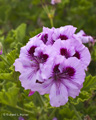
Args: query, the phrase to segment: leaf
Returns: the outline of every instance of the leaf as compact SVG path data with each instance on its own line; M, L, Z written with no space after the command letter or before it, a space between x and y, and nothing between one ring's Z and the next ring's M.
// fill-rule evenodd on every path
M64 108L59 108L58 112L60 113L57 115L57 118L60 118L60 120L72 120L75 116L75 114L73 110L69 110L71 109L68 107L62 107ZM75 120L76 120L76 119L75 118Z
M26 24L22 23L14 32L16 36L16 40L19 42L23 40L25 36L26 30Z
M14 63L16 58L19 56L17 52L17 49L13 50L11 52L7 54L7 60L9 64L10 62L10 65L14 65L12 64Z
M92 55L90 56L92 56L92 60L96 61L96 46L95 44L92 51Z
M14 80L13 76L13 72L9 73L0 73L0 79L7 80Z
M80 103L78 102L83 102L89 99L90 98L90 94L89 96L88 92L83 91L79 94L80 95L75 98L75 99L71 97L69 97L69 101L75 105Z
M0 70L3 69L5 69L5 63L2 61L0 61Z
M4 87L3 85L3 89L0 93L0 103L5 104L12 106L15 106L16 105L18 100L18 96L19 88L17 88L15 83L8 82Z
M14 48L14 45L15 47L18 42L21 43L21 42L24 43L24 40L23 40L25 36L26 32L26 24L23 23L14 30L9 31L9 32L5 40L4 41L4 46L7 50L7 47L9 49L10 48Z
M71 98L69 98L71 103L76 104L80 103L78 102L83 102L87 100L91 97L91 94L93 90L96 90L96 76L93 76L93 77L90 75L86 77L84 83L83 84L83 88L82 88L80 93L79 96L78 96L74 99L70 97Z
M91 93L92 90L96 90L96 76L92 76L90 75L85 78L85 83L84 81L82 91L86 91L89 92L90 91Z

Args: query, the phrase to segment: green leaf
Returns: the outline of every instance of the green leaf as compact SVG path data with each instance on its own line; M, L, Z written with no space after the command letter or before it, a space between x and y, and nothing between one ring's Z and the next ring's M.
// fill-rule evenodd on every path
M93 77L90 75L86 77L84 83L83 84L83 88L82 88L80 93L79 96L78 96L74 99L70 97L71 98L69 98L71 103L76 104L80 103L78 102L83 102L89 99L91 96L93 90L96 90L96 76L93 76Z
M5 80L14 80L13 76L13 72L9 73L0 73L0 79Z
M23 40L25 36L26 30L26 23L25 25L24 23L20 25L14 32L16 36L16 40L19 42Z
M3 61L0 61L0 70L3 69L5 69L5 65Z
M80 95L75 98L75 99L71 97L69 97L69 101L73 104L75 105L80 103L78 102L83 102L89 99L90 97L90 96L87 91L85 91L87 92L83 91L79 94Z
M0 103L5 104L12 106L15 106L16 105L18 100L18 96L19 88L17 88L15 83L8 82L4 87L3 85L3 88L1 92L0 93Z
M96 61L96 46L95 44L92 51L92 55L90 56L92 56L92 60Z
M15 47L18 42L20 43L20 42L24 43L24 40L23 40L25 36L26 32L26 24L22 23L21 25L17 27L17 29L9 31L9 32L5 40L4 41L4 46L7 50L7 47L9 49L10 48L14 48L14 45Z
M86 91L89 92L90 91L91 93L92 90L96 90L96 76L92 76L90 75L86 77L85 80L84 84L83 85L82 91Z
M12 64L16 61L15 60L18 56L17 49L14 50L9 53L8 52L7 59L8 63L10 63L10 65L14 65Z
M76 118L74 111L72 109L71 111L69 107L62 107L64 108L59 108L59 112L58 110L59 114L58 113L57 117L60 118L60 120L72 120L75 116Z

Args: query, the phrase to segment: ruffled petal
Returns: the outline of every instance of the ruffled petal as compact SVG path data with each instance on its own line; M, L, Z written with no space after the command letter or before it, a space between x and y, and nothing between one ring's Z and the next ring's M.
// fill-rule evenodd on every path
M79 85L78 87L76 84L69 80L64 80L63 84L64 82L64 84L67 88L68 92L68 96L70 96L74 98L79 95L80 91Z
M84 43L93 42L94 40L92 36L86 35L86 33L82 30L80 30L76 35L82 43Z
M50 99L50 104L55 107L58 107L67 103L68 101L68 93L66 88L62 83L58 86L54 83L51 88L49 97Z

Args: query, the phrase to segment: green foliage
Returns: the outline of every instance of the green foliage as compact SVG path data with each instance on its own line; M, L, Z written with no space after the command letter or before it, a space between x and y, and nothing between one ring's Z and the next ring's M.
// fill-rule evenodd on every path
M15 61L15 60L18 56L17 49L14 50L7 54L7 59L8 63L12 65Z
M78 95L75 99L71 98L70 97L70 102L76 105L77 104L80 102L83 102L89 99L89 97L90 99L92 95L92 91L95 90L96 90L96 76L93 77L90 75L85 78L85 82L83 84L83 88L82 88L80 93L79 96Z
M93 90L96 90L96 76L92 77L90 74L89 76L87 76L83 85L82 91L87 91L88 93Z
M15 106L17 104L18 96L17 98L18 94L19 88L17 88L15 83L8 82L8 83L4 85L2 91L0 93L0 103L12 106ZM15 96L15 97L14 98L14 96Z
M63 120L73 120L71 119L76 118L75 115L75 114L73 110L70 110L69 106L67 107L65 107L59 110L59 113L60 117L59 118Z
M17 44L17 43L21 43L19 42L24 43L24 40L23 40L25 36L26 32L26 24L22 23L19 27L18 26L16 30L11 30L8 34L3 43L6 48L10 47L11 49L15 47L14 46L18 45Z

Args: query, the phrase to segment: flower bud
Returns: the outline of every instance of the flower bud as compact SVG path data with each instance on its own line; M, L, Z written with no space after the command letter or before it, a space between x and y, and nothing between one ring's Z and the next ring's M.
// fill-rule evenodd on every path
M34 91L31 91L31 89L28 96L30 96L34 94Z
M60 3L62 1L60 0L51 0L51 4L55 5L53 4L57 3Z
M20 116L18 120L24 120L24 118Z
M3 49L1 42L0 44L0 56L2 53L2 47Z
M54 120L58 120L55 116L53 119Z

